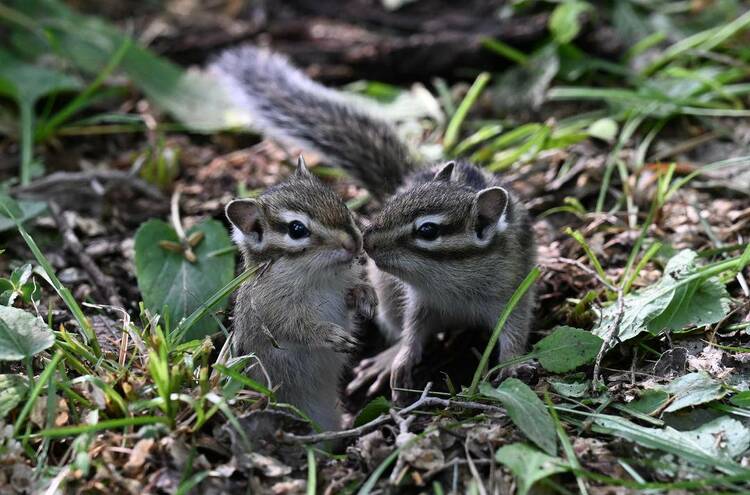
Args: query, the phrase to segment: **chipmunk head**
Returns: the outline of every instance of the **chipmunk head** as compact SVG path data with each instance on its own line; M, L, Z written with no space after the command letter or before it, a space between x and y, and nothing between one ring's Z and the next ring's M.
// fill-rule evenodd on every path
M364 248L378 267L416 286L424 285L426 290L444 275L446 280L471 277L476 268L475 260L482 260L488 250L495 249L508 225L512 212L507 191L500 187L485 187L489 184L483 173L471 165L450 163L429 170L430 176L390 199L364 233Z
M290 268L298 267L306 273L314 273L319 271L348 265L362 249L362 238L352 216L343 201L331 190L309 172L301 155L296 170L289 179L267 190L259 198L234 200L226 206L226 216L233 225L233 239L242 251L247 264L273 260L277 263L285 263Z

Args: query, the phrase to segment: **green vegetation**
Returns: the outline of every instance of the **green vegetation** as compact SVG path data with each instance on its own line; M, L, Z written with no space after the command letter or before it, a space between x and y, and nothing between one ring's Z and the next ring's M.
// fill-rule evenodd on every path
M546 251L501 316L467 387L459 389L447 378L449 393L431 392L429 397L448 401L428 405L406 418L390 412L392 405L381 396L360 409L354 427L394 421L395 439L380 439L381 457L361 458L337 493L371 493L389 484L430 484L436 494L450 491L440 466L428 465L419 452L442 457L439 433L466 443L459 463L467 493L483 493L487 462L514 481L517 493L594 493L593 487L621 487L646 493L748 493L750 444L750 395L747 377L750 244L750 155L737 130L750 116L750 14L739 0L590 2L567 0L554 2L507 1L513 14L533 8L548 13L548 35L523 51L493 38L484 40L484 49L511 64L507 71L476 73L454 87L437 79L431 106L420 106L420 95L385 84L364 81L348 88L367 96L408 135L428 136L420 148L425 156L466 157L521 184L537 173L545 184L527 199L550 236L541 243ZM132 459L158 449L183 459L169 493L188 493L208 479L229 479L236 471L272 479L301 479L312 494L348 462L324 450L319 442L296 446L303 468L255 451L263 443L248 432L247 412L267 409L285 412L264 427L293 435L308 421L305 412L278 402L272 390L242 373L257 361L253 355L230 357L226 313L230 294L264 267L255 267L236 275L236 251L223 224L206 217L183 228L179 193L173 194L170 223L151 218L133 230L111 215L119 240L134 239L129 285L140 297L113 309L110 302L68 286L59 263L46 249L58 243L33 221L49 211L45 202L22 193L60 167L52 158L69 140L133 138L130 175L155 191L174 191L179 180L202 183L180 146L220 146L206 137L248 122L204 74L189 72L144 47L107 21L78 13L56 0L31 0L0 3L0 27L10 33L0 39L0 145L16 145L13 173L0 182L0 232L5 250L0 288L0 466L18 464L27 482L40 492L59 482L72 491L95 479L118 486L107 470L118 469L137 484L154 474ZM535 284L542 295L539 328L530 353L504 363L491 363L495 345L515 303ZM582 38L594 22L605 22L625 44L618 59L600 57ZM532 387L515 377L497 384L498 373L536 362L539 381ZM485 433L486 463L473 465L472 428ZM165 113L153 115L120 105L137 93ZM668 217L694 215L697 233L686 236ZM331 180L343 180L323 159L314 172ZM116 326L114 343L96 323L105 317ZM367 207L367 196L348 197L352 209ZM114 168L107 146L100 146L98 160ZM223 215L218 203L213 211L192 216ZM701 147L720 146L720 158Z

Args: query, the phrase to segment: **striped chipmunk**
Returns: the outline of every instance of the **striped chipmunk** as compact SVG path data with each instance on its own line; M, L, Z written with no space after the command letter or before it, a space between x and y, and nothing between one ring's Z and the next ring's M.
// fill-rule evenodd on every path
M367 284L365 255L362 251L362 235L344 202L330 189L309 172L301 155L296 170L289 179L267 190L255 199L236 199L226 206L226 215L233 226L233 239L241 250L246 268L263 266L255 280L247 282L239 288L234 315L233 353L237 355L254 354L260 363L250 369L249 374L260 383L270 381L279 401L293 404L305 412L324 429L333 430L341 427L341 413L338 403L338 381L347 359L345 354L353 351L357 346L352 327L357 317L373 318L377 302L373 288Z
M421 163L387 123L357 105L352 98L316 83L291 65L284 57L256 47L246 46L227 50L216 59L210 70L220 78L238 104L246 106L259 130L270 137L316 150L330 163L343 169L384 205L363 233L364 248L371 260L367 268L378 298L377 325L393 346L374 358L363 360L355 370L356 377L346 390L350 392L372 382L368 392L373 394L389 378L395 402L403 403L408 397L397 388L419 388L412 375L416 364L422 360L426 341L433 332L479 327L489 335L506 303L535 263L535 246L528 211L494 176L467 162L450 162L433 165ZM530 329L534 296L530 290L514 309L499 340L498 358L502 362L524 351Z

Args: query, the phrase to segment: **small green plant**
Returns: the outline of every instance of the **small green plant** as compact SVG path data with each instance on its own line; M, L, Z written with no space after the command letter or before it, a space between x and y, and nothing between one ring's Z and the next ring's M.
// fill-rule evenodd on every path
M0 305L8 306L12 306L18 297L24 304L28 304L39 298L40 292L39 288L32 276L32 266L29 264L25 264L13 270L9 278L0 278Z

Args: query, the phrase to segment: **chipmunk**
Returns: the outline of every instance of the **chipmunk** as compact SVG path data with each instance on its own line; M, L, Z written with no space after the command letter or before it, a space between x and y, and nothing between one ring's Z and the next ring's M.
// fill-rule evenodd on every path
M364 232L364 248L371 259L368 271L379 301L377 322L382 332L396 344L376 358L365 360L355 370L358 376L348 387L349 391L373 380L372 393L389 375L394 401L403 402L406 397L397 388L414 388L413 369L421 359L426 338L432 333L457 328L481 328L490 333L507 301L535 263L535 243L527 209L501 184L498 178L467 162L426 165L419 160L387 123L359 108L352 99L313 81L278 54L249 46L224 51L210 68L241 105L247 106L257 129L274 138L317 150L326 160L346 171L384 205ZM502 362L524 351L529 333L534 296L530 290L515 308L500 337L498 357Z
M262 383L268 377L277 390L277 400L296 405L324 429L339 429L342 414L337 405L339 376L346 361L344 354L356 349L357 342L352 335L352 320L358 315L374 317L376 302L374 290L367 284L361 234L344 202L328 187L311 174L300 156L296 170L289 179L267 190L257 198L232 200L226 207L226 215L233 226L233 240L242 251L245 267L266 266L253 281L245 283L239 290L234 313L234 353L238 355L254 354L261 363L250 370L251 376Z

